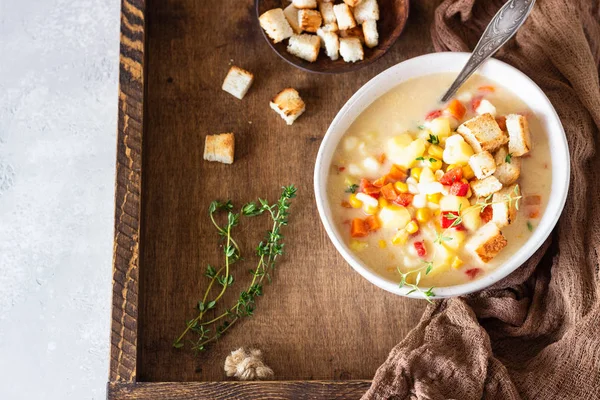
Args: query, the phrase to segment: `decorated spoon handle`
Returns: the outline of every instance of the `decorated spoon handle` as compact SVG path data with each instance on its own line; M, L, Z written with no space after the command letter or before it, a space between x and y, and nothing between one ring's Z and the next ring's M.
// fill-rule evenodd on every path
M524 22L534 6L535 0L509 0L496 14L489 23L466 64L447 92L442 98L442 102L447 102L456 92L461 85L489 58L499 50L516 32Z

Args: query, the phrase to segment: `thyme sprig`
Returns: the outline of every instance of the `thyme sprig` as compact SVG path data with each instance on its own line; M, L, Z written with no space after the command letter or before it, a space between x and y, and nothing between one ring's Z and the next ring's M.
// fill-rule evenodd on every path
M516 210L519 210L519 203L522 197L519 189L519 185L515 185L513 192L505 195L502 200L493 201L493 193L477 202L463 211L461 203L457 213L451 212L446 213L445 218L453 221L451 225L442 232L437 234L434 243L441 245L445 242L453 240L453 237L447 236L450 229L454 228L461 224L465 215L475 211L481 212L487 207L496 204L507 203L510 208L514 202ZM424 265L417 269L409 271L405 273L401 271L398 265L397 269L401 276L401 280L398 286L401 288L406 286L412 289L406 295L416 292L420 293L429 303L432 303L431 298L436 295L433 291L434 287L431 287L425 291L418 286L423 272L427 276L434 267L433 263L437 250L437 246L434 251L433 255L429 261L424 261ZM414 285L407 282L407 278L412 274L416 274Z
M223 249L225 260L224 266L218 268L208 265L203 275L209 279L209 283L202 298L196 305L197 316L186 323L186 327L179 337L172 343L174 348L184 348L184 338L192 332L195 336L195 340L190 340L191 348L196 352L205 351L209 344L219 339L228 329L243 317L249 317L253 315L257 298L263 294L263 282L265 278L271 283L271 274L275 268L275 260L284 253L283 236L280 229L288 224L289 208L291 204L290 200L296 197L297 189L292 185L283 188L280 198L276 203L272 204L263 199L245 204L237 214L233 212L234 206L230 201L224 202L213 201L208 208L211 221L224 242ZM249 217L258 216L267 213L273 222L272 228L267 232L264 240L259 243L256 249L256 253L259 258L256 269L250 271L252 279L246 289L242 290L234 304L223 309L220 314L212 318L207 317L208 313L216 310L227 289L233 285L235 280L230 267L242 258L239 246L232 236L232 231L239 223L240 216ZM222 212L227 212L227 220L224 226L219 225L216 221L215 215ZM220 287L217 294L211 298L212 289Z

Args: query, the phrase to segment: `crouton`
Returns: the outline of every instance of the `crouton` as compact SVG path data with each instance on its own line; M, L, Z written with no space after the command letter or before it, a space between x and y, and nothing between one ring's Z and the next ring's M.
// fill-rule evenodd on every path
M347 38L340 38L340 54L345 62L355 62L361 60L365 57L360 39L353 37L349 37Z
M254 77L252 73L236 66L232 66L229 71L222 85L222 90L226 91L237 98L241 100L245 95L249 89L253 82Z
M488 151L483 151L483 152L472 155L469 159L468 163L475 175L479 180L483 179L491 175L495 172L496 168L496 164L492 155Z
M507 240L494 222L490 221L479 229L466 243L465 247L476 254L484 263L486 263L493 259L507 244Z
M234 160L235 139L233 133L221 133L223 134L207 135L205 139L204 160L220 162L227 164L232 164Z
M508 156L508 150L506 146L502 146L494 155L496 166L496 170L493 175L504 185L510 185L519 179L521 167L521 158L519 157Z
M276 96L270 103L270 107L274 110L285 120L288 125L292 125L297 118L305 111L305 104L296 90L292 88L286 88ZM318 37L314 37L318 40Z
M293 35L290 39L287 47L287 51L292 54L307 61L312 62L316 61L320 48L320 39L317 35L302 34L300 35Z
M493 176L490 176L482 180L475 180L470 183L473 193L478 197L486 197L502 189L502 184L498 180L498 179Z
M350 7L354 7L358 5L363 0L342 0Z
M298 9L313 9L317 8L317 0L292 0L292 4Z
M339 57L339 40L338 35L334 32L330 32L324 31L320 28L317 32L317 34L321 40L322 47L324 47L327 55L330 59L336 61Z
M492 152L504 144L508 143L508 135L500 129L494 117L490 114L486 113L473 118L465 122L457 128L457 132L462 135L465 140L473 149L477 153L484 151Z
M336 22L331 22L333 23L326 24L321 27L322 30L326 32L338 32L339 30L338 26Z
M308 32L316 33L321 25L322 21L321 13L315 10L305 9L307 10L303 9L298 11L298 23L302 29Z
M527 120L525 116L514 114L506 115L506 125L509 137L508 147L511 154L518 157L525 155L531 150L531 139Z
M294 33L281 8L275 8L277 9L272 9L262 14L259 18L260 25L271 39L276 43L278 43L292 36Z
M326 2L321 0L319 3L319 9L321 13L323 21L323 24L327 24L334 23L336 22L336 18L335 14L333 10L333 3L329 2Z
M374 20L368 20L363 22L362 27L366 46L370 48L376 47L378 44L379 35L377 29L377 22Z
M492 115L494 117L496 117L497 112L496 108L492 103L485 99L482 99L480 103L476 110L475 109L476 113L480 115L488 113Z
M356 27L345 30L339 31L339 37L342 38L346 38L353 37L358 38L363 44L365 40L364 36L363 31L360 27L356 26Z
M362 0L353 10L354 18L358 24L362 24L368 20L379 20L380 15L377 0Z
M291 4L283 10L284 14L288 22L295 33L298 34L302 33L302 29L299 24L299 20L298 16L299 10Z
M492 208L493 212L492 221L496 223L499 228L509 225L516 220L517 216L516 200L508 200L512 197L513 198L520 195L519 185L512 185L504 188L494 194L492 200L493 201Z
M340 30L344 30L352 28L356 26L356 22L350 9L348 5L344 3L333 6L333 10L337 21L338 26Z

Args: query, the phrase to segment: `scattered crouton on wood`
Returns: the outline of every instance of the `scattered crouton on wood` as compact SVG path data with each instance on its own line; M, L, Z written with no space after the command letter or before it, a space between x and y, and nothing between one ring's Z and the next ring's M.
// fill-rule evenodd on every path
M508 142L508 135L500 129L494 117L490 114L486 113L473 118L465 122L457 128L457 132L462 135L465 140L473 149L477 153L484 151L492 152Z
M262 14L259 18L259 22L261 26L272 40L276 43L278 43L292 36L294 32L280 7L275 9L272 9Z
M299 20L298 15L299 11L293 4L289 4L283 11L286 18L288 22L292 28L295 33L298 34L302 33L302 29L299 24Z
M497 178L493 176L490 176L482 180L475 180L471 182L471 188L474 194L478 197L486 197L502 189L502 185Z
M504 185L510 185L518 180L520 176L522 158L510 155L506 146L502 146L494 155L496 165L496 169L493 175Z
M205 139L204 160L220 162L227 164L232 164L234 160L235 140L233 133L221 133L223 134L207 135Z
M507 245L507 241L498 227L494 222L490 221L479 229L467 242L465 246L468 249L472 251L485 263L490 261Z
M510 153L514 156L522 156L528 153L531 149L531 141L529 128L527 120L525 116L517 114L511 114L506 116L506 126L508 131L509 139L508 145Z
M337 23L340 30L344 30L352 28L356 26L356 22L352 13L348 5L344 3L334 5L333 10L336 17Z
M322 23L322 19L321 14L319 11L307 9L303 9L298 11L298 23L301 29L308 32L316 33Z
M492 199L493 203L491 207L493 211L492 221L496 223L500 228L511 224L516 220L517 216L516 200L508 200L520 195L520 191L518 185L512 185L504 188L494 194Z
M270 107L274 110L285 120L288 125L292 125L297 118L305 111L305 104L296 90L292 88L286 88L276 96L270 103ZM319 38L315 36L318 41Z
M358 24L362 24L368 20L373 20L377 21L380 17L379 8L377 0L362 0L358 5L353 8L353 14L355 19Z
M481 180L491 175L495 172L496 168L496 164L493 156L487 151L483 151L475 154L470 157L468 163L477 178Z
M302 34L300 35L293 35L290 39L287 47L287 51L292 54L307 61L312 62L316 61L319 53L321 43L319 37L315 35Z
M340 38L340 54L345 62L354 62L358 61L363 60L364 56L363 48L361 42L359 38L351 37L346 38Z
M236 66L232 66L229 71L222 85L222 90L226 91L237 98L241 100L245 95L249 89L253 82L254 78L252 73Z

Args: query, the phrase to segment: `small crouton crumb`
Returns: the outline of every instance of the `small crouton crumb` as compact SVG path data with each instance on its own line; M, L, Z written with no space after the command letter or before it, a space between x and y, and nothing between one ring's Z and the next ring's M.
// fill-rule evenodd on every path
M323 25L324 24L336 23L336 18L335 14L333 10L333 3L331 2L327 2L321 1L319 4L319 9L321 13L323 21Z
M292 0L292 3L296 8L301 9L313 9L317 8L317 0Z
M479 229L468 241L465 246L468 249L472 251L485 263L491 261L508 243L502 233L494 222L490 221Z
M368 20L364 21L362 25L364 38L366 46L370 48L376 47L378 44L379 35L377 29L377 22L374 20Z
M333 10L336 17L338 26L340 30L344 30L352 28L356 26L356 22L350 9L348 5L344 3L333 6Z
M368 20L373 20L377 21L380 17L379 8L377 0L362 0L353 10L354 18L358 24L362 24Z
M296 90L292 88L286 88L276 96L270 103L270 107L274 110L285 120L288 125L292 125L297 118L305 111L305 104Z
M457 131L473 149L477 153L484 151L492 152L508 142L508 135L500 129L494 117L491 114L487 113L475 117L465 122L458 127Z
M253 82L254 77L252 73L236 66L232 66L229 71L222 85L222 90L226 91L237 98L241 100L245 95L249 89Z
M482 180L475 180L471 182L471 188L474 194L478 197L486 197L493 193L494 193L502 189L502 185L495 176L490 176Z
M272 40L277 44L287 38L291 37L294 33L281 8L275 8L277 9L272 9L262 14L259 18L259 22L261 26Z
M317 59L320 48L320 39L317 35L302 34L300 35L293 35L290 39L287 47L287 51L292 54L307 61L312 62L316 61Z
M207 135L205 139L204 160L220 162L227 164L232 164L234 160L235 139L233 133L221 133L223 134Z
M284 9L284 14L288 22L292 28L295 33L298 34L302 33L302 29L299 24L299 18L298 16L299 10L291 4Z
M481 180L491 175L495 172L496 168L496 164L492 155L488 151L483 151L483 152L472 155L469 159L468 163L477 178Z
M512 156L512 154L508 157L508 150L506 146L502 146L494 155L496 166L496 170L493 175L504 185L510 185L515 182L520 177L521 165L521 158Z
M511 114L506 116L506 122L509 138L509 145L508 143L509 152L514 156L522 156L528 153L531 149L531 142L530 133L527 120L525 116L516 114Z
M321 25L322 21L321 13L315 10L303 9L298 11L298 23L302 29L308 32L316 33Z
M345 62L354 62L358 61L363 60L364 56L362 45L360 39L353 37L340 39L340 54Z

